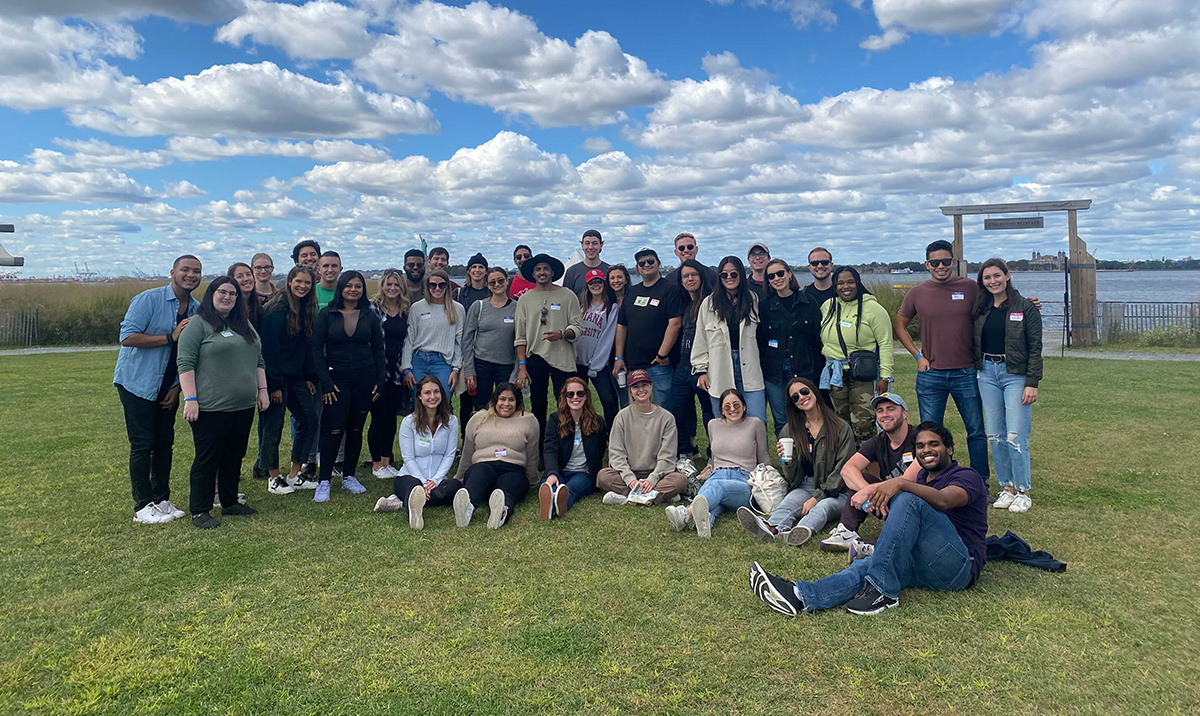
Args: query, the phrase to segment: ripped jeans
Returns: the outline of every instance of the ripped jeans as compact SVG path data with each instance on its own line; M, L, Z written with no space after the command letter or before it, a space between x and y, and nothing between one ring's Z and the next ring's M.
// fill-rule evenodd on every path
M985 431L992 454L994 469L999 485L1023 491L1029 490L1031 485L1031 467L1028 447L1031 428L1032 405L1022 405L1026 376L1007 373L1005 364L985 361L982 370L977 371L978 386L983 405Z

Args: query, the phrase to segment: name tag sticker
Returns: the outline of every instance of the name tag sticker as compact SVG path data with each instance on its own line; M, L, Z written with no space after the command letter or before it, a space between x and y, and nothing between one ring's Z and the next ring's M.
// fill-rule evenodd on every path
M503 323L507 324L511 324L515 321L514 317L503 317Z
M226 331L222 331L220 335L227 338L234 336L233 332L232 332L228 330L224 330Z
M422 312L420 315L420 319L423 320L428 320L431 316L431 312Z
M640 296L635 298L634 305L640 307L644 307L648 305L650 300L648 296Z
M649 300L649 305L653 307L657 307L660 303L660 300L656 298L653 298Z
M576 435L574 440L576 444L578 444L582 442L582 440L581 436L577 435Z
M771 348L778 348L779 346L778 341L776 340L769 340L767 345Z
M507 456L507 452L506 448L499 448L494 450L495 457L499 458Z
M951 296L952 300L958 301L960 300L964 300L964 294L961 292L953 292Z
M561 310L561 304L557 303L551 303L549 307L551 311L552 310L557 311Z
M1023 321L1023 313L1010 313L1009 318L1010 321L1017 322Z
M851 321L845 320L841 320L840 323L841 327L845 328L849 328L853 327L853 323Z
M432 438L428 436L419 436L417 441L419 445L428 446L432 444Z
M905 464L909 464L914 460L912 452L907 452L902 454L901 462Z

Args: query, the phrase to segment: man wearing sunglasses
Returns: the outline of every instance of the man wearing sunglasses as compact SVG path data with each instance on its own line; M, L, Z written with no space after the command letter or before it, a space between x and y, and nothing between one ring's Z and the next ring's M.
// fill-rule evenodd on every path
M696 239L691 233L682 232L674 238L674 252L678 259L681 267L685 260L697 260L698 246ZM707 286L719 286L716 270L701 263L703 270L702 279ZM682 290L680 271L677 268L666 277L671 283Z
M655 250L645 246L635 253L638 272L642 279L640 284L628 287L619 311L616 332L613 375L618 376L624 370L647 370L653 382L653 403L668 409L672 406L672 386L674 375L674 366L679 360L677 341L682 325L681 289L661 279L659 258Z
M813 282L804 287L804 292L815 301L818 308L836 295L836 290L832 283L831 276L833 267L831 251L823 247L815 247L808 254L808 269L813 278Z
M527 245L519 244L514 250L513 257L517 270L510 283L509 291L509 295L513 300L517 300L526 292L534 288L534 284L531 280L527 280L521 273L521 269L525 262L532 257L532 251Z
M425 254L419 249L414 248L406 251L404 258L404 269L410 305L414 304L418 301L424 299L424 288L423 281L425 273Z

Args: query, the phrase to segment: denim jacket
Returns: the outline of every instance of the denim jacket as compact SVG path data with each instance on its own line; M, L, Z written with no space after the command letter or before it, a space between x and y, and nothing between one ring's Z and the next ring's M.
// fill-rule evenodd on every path
M156 400L171 353L171 345L148 348L121 346L114 371L113 383L146 400ZM134 297L120 326L119 340L123 341L134 334L164 335L172 333L175 329L179 302L170 284L147 290ZM189 297L188 316L193 316L200 303L195 298Z

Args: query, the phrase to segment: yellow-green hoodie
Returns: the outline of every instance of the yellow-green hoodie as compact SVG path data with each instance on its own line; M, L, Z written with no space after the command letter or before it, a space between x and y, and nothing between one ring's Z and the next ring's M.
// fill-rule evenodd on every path
M858 326L858 301L846 302L837 297L828 300L821 306L823 355L828 359L847 360L840 345L837 328L840 323L847 351L874 350L878 344L880 356L880 373L882 378L893 378L893 335L891 317L872 295L866 294L862 298L863 315L861 326Z

